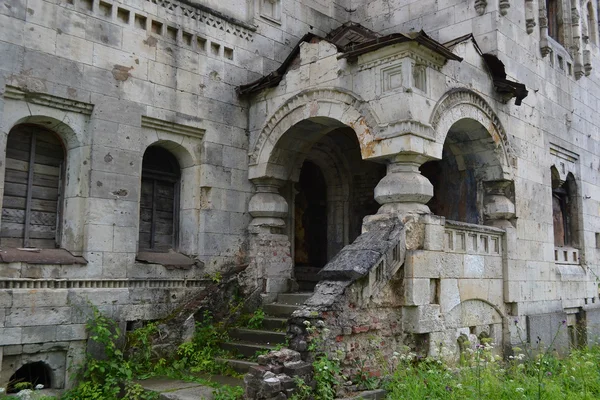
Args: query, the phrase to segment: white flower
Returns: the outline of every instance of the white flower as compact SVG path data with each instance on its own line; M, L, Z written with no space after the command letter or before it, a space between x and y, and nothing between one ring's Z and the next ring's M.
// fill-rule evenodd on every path
M35 386L35 390L40 390L44 388L44 385L42 384L38 384Z
M520 387L519 387L515 389L516 391L517 392L521 393L525 391L525 389Z
M310 326L311 325L310 321L306 320L302 323L306 326Z

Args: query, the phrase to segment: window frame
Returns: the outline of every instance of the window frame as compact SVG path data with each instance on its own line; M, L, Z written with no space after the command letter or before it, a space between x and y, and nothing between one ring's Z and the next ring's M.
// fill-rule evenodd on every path
M138 252L145 252L166 253L171 250L175 251L179 251L180 237L180 204L181 198L180 194L181 188L181 180L182 176L181 167L176 157L168 150L160 146L149 146L144 152L142 159L142 165L140 181L140 189L146 181L152 181L152 195L150 243L150 247L143 247L140 239L141 235L142 201L142 190L140 190L140 203L138 219ZM155 247L156 235L156 225L157 220L156 213L157 183L161 182L173 184L173 203L172 222L173 226L172 237L172 244L169 249L158 249ZM160 149L161 152L169 153L170 158L168 161L174 169L178 171L177 173L158 170L144 167L144 159L150 148Z
M28 164L24 211L24 230L21 238L11 238L14 239L21 239L23 248L57 249L62 248L62 242L64 207L66 184L65 174L68 163L68 152L62 138L55 132L51 130L34 123L22 123L12 127L6 137L7 139L5 149L5 162L3 178L2 213L6 207L5 204L7 172L9 168L8 158L9 144L8 138L12 135L16 135L20 134L19 130L22 129L31 133L31 137L30 146L28 151L29 157ZM54 247L50 247L30 246L32 238L30 236L32 207L34 180L34 166L36 163L36 153L38 138L39 134L46 134L55 138L61 147L62 153L57 175L58 183L56 187L57 191L56 206L56 216L54 226ZM0 232L0 238L5 238ZM15 248L10 245L5 248ZM3 216L0 223L3 222ZM7 240L12 237L6 237Z

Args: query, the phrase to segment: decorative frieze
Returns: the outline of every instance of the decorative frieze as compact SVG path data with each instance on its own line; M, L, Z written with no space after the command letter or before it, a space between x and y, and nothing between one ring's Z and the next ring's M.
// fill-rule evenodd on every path
M71 289L88 288L103 289L126 288L193 288L204 287L212 282L205 280L199 280L177 279L173 280L167 279L67 279L2 279L0 282L0 289Z

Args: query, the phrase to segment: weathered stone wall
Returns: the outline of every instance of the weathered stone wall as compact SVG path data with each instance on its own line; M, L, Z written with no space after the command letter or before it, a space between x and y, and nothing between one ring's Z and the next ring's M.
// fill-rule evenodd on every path
M86 265L6 263L0 264L0 385L25 362L45 360L54 371L53 380L58 388L65 383L65 368L81 360L84 350L86 311L87 300L121 321L152 320L166 316L184 296L204 286L203 276L247 262L248 203L253 187L247 176L247 105L235 94L235 86L249 82L274 69L301 35L312 29L323 34L334 28L342 5L293 2L278 3L277 16L267 15L262 2L166 1L129 0L117 1L79 0L9 0L0 6L0 158L0 188L4 187L6 137L14 126L23 122L42 126L56 133L64 143L66 156L62 235L58 240L60 247L86 259ZM197 262L186 271L136 261L140 202L140 179L143 154L149 145L162 145L176 157L181 169L179 213L179 250Z

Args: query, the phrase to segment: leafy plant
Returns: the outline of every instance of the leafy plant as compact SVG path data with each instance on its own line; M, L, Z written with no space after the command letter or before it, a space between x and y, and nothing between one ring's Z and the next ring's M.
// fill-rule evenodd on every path
M118 347L116 342L120 335L120 331L114 321L105 316L96 308L92 306L93 316L86 325L90 339L94 341L103 347L105 355L104 359L98 359L88 354L84 365L79 374L79 384L63 396L62 400L115 400L121 398L123 394L127 399L135 400L156 399L158 394L145 392L141 386L133 382L134 373L129 361L125 360L123 353Z
M259 308L255 311L247 322L247 327L251 329L258 329L262 328L265 317L265 314L263 310Z
M213 391L213 400L240 400L243 398L244 392L243 388L239 386L222 386Z

